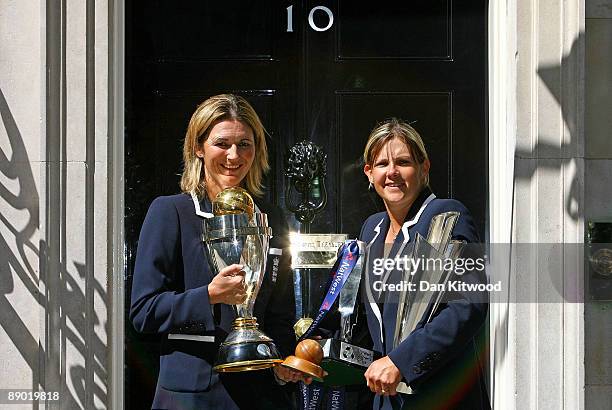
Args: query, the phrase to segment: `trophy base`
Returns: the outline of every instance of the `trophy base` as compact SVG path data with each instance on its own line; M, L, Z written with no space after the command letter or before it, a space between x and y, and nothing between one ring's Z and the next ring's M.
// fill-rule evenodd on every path
M237 318L233 323L233 329L219 348L215 365L213 369L218 372L239 372L266 369L283 362L277 349L273 341L257 328L258 326L255 318Z
M344 342L336 339L324 339L319 341L323 349L323 359L321 363L322 368L330 375L325 378L324 384L328 385L337 386L365 384L364 373L372 362L381 357L380 353Z
M306 360L299 358L295 356L288 356L285 360L281 365L288 368L302 372L312 377L315 381L323 382L324 378L327 374L322 367L316 364Z

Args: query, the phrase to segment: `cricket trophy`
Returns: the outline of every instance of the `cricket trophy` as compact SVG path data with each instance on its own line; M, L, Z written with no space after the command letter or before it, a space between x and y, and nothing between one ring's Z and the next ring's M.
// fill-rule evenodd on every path
M345 242L345 247L352 244L358 248L358 259L340 291L339 297L338 308L340 315L340 332L338 338L323 339L319 342L323 348L322 368L330 375L325 378L325 384L335 386L362 384L365 382L364 373L372 362L381 357L381 353L352 344L352 332L354 325L357 298L363 270L367 263L365 242L353 240Z
M432 320L433 316L444 296L444 291L435 289L444 289L446 286L432 286L425 290L421 290L417 285L414 290L405 289L401 291L399 296L393 345L397 346L411 334L423 319L427 323ZM448 259L453 260L459 257L463 249L465 242L451 240L452 231L461 213L452 211L433 216L426 239L417 233L414 246L411 250L413 260L420 258L424 260L439 260ZM407 270L403 272L403 281L417 284L423 281L432 284L445 285L454 272L443 269L439 263L431 267L420 265L419 269L412 273ZM411 387L401 381L396 390L401 393L410 394L414 393ZM425 317L428 308L430 313Z
M232 187L221 191L212 202L214 217L203 220L203 238L213 271L217 274L222 269L233 264L241 264L245 273L246 298L244 302L235 306L237 317L233 322L232 330L220 346L214 368L218 372L237 372L268 368L283 361L272 339L259 330L256 318L253 315L254 304L263 280L269 247L269 242L272 232L269 226L266 214L257 212L252 198L246 190L238 187Z

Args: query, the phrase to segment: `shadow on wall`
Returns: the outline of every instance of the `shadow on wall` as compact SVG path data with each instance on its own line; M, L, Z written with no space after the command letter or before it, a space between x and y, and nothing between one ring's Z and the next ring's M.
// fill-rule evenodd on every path
M563 167L574 164L577 154L577 143L570 138L568 142L558 145L540 141L547 138L558 140L558 136L552 135L538 135L538 142L529 149L516 148L514 155L514 187L518 181L530 181L539 169L559 170ZM562 58L561 64L541 65L537 68L537 74L547 89L554 97L562 112L562 122L564 127L570 131L570 135L575 135L577 131L577 117L579 110L569 104L571 100L564 102L563 94L564 88L563 80L578 90L577 82L572 84L571 78L563 78L569 74L573 74L573 78L578 79L578 53L584 42L584 36L582 33L573 43L570 53ZM564 199L564 206L567 215L576 221L581 217L583 206L579 189L582 182L576 177L572 177L569 189ZM493 331L501 340L496 345L495 356L493 360L496 365L504 362L508 352L509 319L506 314ZM524 160L533 160L533 166L524 166ZM506 281L510 284L510 271L508 271ZM564 289L557 289L560 295L565 295ZM518 129L517 133L524 133L529 131ZM510 301L510 293L505 300ZM493 392L497 388L494 381ZM551 283L560 283L557 279ZM540 159L548 159L551 161L544 161ZM576 295L580 298L584 295ZM579 171L575 168L574 173Z
M581 143L572 140L571 136L576 134L578 127L578 121L579 109L577 109L576 104L572 105L573 99L565 100L563 91L571 95L573 86L578 92L578 49L584 44L584 35L582 34L575 39L569 54L563 57L561 65L542 65L538 67L537 74L562 110L562 120L563 126L570 131L570 139L561 145L553 144L539 141L548 138L556 140L560 139L555 135L539 135L539 140L530 150L517 148L515 154L515 181L522 180L530 180L538 169L547 169L558 170L575 162L575 157L579 155L577 147ZM566 213L576 222L581 216L581 210L583 206L579 189L582 182L578 177L571 178L571 184L567 195L564 199ZM527 159L540 159L536 167L521 166L519 161ZM550 161L540 161L543 159L550 159ZM576 82L571 81L575 78ZM579 171L575 170L575 174Z
M31 166L23 139L2 90L0 90L0 117L8 138L9 153L0 148L0 201L3 211L0 215L0 325L23 360L28 366L32 375L31 386L9 386L13 388L50 391L49 386L61 386L60 399L61 408L89 408L95 396L96 402L107 403L107 392L106 345L95 332L94 327L100 325L100 319L86 302L92 297L87 298L80 285L85 282L90 283L85 292L92 292L108 305L106 288L96 281L86 281L87 270L84 264L66 260L65 253L60 256L60 273L52 270L43 271L46 245L44 239L37 243L40 222L39 211L39 195ZM48 289L50 284L45 282L46 275L51 278L60 278L53 284L58 290L58 300L51 301L59 315L60 329L53 329ZM77 350L85 365L66 365L67 348ZM50 332L57 332L61 346L48 347L44 344ZM49 374L48 359L60 363L57 374ZM39 312L31 314L30 318L37 318L36 322L24 321L17 311ZM20 293L9 297L17 289L26 288L29 294ZM39 337L30 333L33 329L48 333ZM52 351L61 352L61 358L53 356ZM0 388L7 388L7 382L1 382ZM17 310L13 307L15 303L19 303ZM11 357L11 363L19 362ZM62 228L63 240L66 230ZM16 181L8 184L2 181Z

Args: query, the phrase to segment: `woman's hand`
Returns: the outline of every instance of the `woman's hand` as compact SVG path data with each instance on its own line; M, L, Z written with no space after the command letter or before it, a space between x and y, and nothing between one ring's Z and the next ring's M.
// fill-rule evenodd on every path
M307 385L312 382L312 377L309 376L301 372L290 369L280 365L278 365L272 368L277 378L283 381L288 382L295 382L302 381Z
M234 264L224 268L216 275L208 286L209 302L212 304L222 303L232 305L240 304L244 302L246 298L246 287L244 282L245 272L242 270L244 265Z
M368 386L372 392L381 395L396 395L396 388L402 378L401 372L398 369L388 356L382 358L375 361L369 366L364 375Z

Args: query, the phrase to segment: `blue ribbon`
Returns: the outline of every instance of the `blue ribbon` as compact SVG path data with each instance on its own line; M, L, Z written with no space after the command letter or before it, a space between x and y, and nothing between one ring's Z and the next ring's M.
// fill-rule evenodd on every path
M344 408L345 394L345 390L344 386L335 386L330 389L328 396L328 407L327 405L328 410L341 410Z
M305 333L300 337L299 341L309 337L318 327L323 319L329 311L339 295L349 276L354 268L359 257L359 247L357 241L352 241L343 245L338 259L332 268L332 279L325 297L320 307L319 312ZM320 383L313 381L312 385L306 385L300 381L300 390L302 394L302 410L318 410L321 404L321 400L324 390L324 386ZM336 401L342 406L344 402L344 389L334 388L331 392L336 392L336 396L341 396ZM330 395L328 403L332 403ZM334 409L341 409L342 407L334 407Z
M359 257L359 249L357 241L352 241L342 246L341 255L332 268L332 272L333 278L320 308L319 312L305 333L300 337L299 341L309 337L318 327L339 295L349 276L354 268Z
M323 395L325 390L325 386L318 382L314 381L311 385L306 386L307 407L305 408L308 410L316 410L320 409L321 404Z

